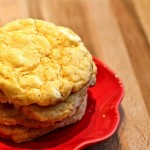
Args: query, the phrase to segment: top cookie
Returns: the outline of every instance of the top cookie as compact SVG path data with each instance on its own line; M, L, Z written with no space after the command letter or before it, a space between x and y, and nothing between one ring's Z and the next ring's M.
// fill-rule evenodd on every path
M0 89L4 94L9 102L20 106L27 105L35 103L42 106L52 105L57 102L62 101L72 92L77 92L90 81L91 76L93 73L93 62L92 57L89 52L81 41L80 37L78 36L72 31L70 29L54 25L54 24L39 20L31 19L23 19L14 21L0 28Z

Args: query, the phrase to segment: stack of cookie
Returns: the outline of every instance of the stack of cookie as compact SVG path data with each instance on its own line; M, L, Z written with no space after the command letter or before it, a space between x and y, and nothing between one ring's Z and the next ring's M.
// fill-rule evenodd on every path
M44 21L31 19L23 19L14 21L0 28L0 136L7 139L10 139L17 143L29 141L56 129L81 120L86 110L87 98L87 91L88 87L95 84L96 78L96 67L89 52L81 41L80 37L69 29L52 24Z

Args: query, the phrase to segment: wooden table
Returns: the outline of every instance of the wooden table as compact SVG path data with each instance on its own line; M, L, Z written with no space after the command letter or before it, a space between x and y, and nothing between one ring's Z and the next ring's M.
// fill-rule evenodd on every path
M150 150L150 72L150 0L0 0L0 25L3 25L8 22L15 19L31 17L45 20L53 22L58 25L62 25L72 29L81 36L86 46L91 52L92 54L100 59L115 71L122 79L125 85L125 89L126 93L120 109L121 117L121 122L119 127L115 134L114 134L109 138L90 147L86 150L116 150L120 149L127 150Z

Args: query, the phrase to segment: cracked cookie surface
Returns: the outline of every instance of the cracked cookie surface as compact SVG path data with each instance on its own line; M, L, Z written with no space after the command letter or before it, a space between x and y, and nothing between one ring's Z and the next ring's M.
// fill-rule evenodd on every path
M0 89L6 97L8 102L17 105L21 106L33 104L37 104L43 106L53 105L57 103L66 99L71 92L77 92L90 81L91 76L93 73L93 62L92 57L89 52L81 41L80 37L75 34L74 32L69 29L52 24L44 21L31 19L23 19L14 21L0 28Z

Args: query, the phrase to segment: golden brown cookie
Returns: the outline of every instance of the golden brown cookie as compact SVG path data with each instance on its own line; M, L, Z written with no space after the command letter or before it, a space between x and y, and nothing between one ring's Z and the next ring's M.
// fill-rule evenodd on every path
M68 117L69 116L73 115L76 111L77 109L83 101L84 98L86 93L86 86L82 91L78 92L75 94L71 94L66 101L53 106L45 106L47 107L41 106L27 106L24 108L25 114L23 114L19 108L14 107L14 105L12 104L4 103L0 103L0 124L11 125L22 125L29 128L44 128L54 124L59 121L61 121Z
M39 129L33 129L27 128L23 126L19 125L13 126L9 126L0 124L0 136L4 138L9 139L17 143L25 142L26 141L30 141L41 136L58 128L74 123L82 119L83 116L85 112L87 103L86 97L83 102L80 106L79 108L74 115L67 118L61 122L56 124L53 126L47 128Z
M5 103L6 104L0 103L0 124L9 125L24 125L25 127L32 128L44 128L52 125L55 123L48 123L42 122L27 118L28 117L24 115L20 110L16 108L11 104Z
M69 29L63 27L57 26L51 23L39 20L31 19L23 19L14 21L0 28L0 88L6 97L8 102L17 105L21 106L33 104L37 104L43 106L53 105L59 102L64 100L68 97L71 92L77 92L87 84L90 80L93 73L93 62L92 57L88 50L87 50L79 37L74 32Z
M68 117L73 115L76 111L77 109L81 104L85 96L87 91L88 85L87 85L79 91L73 94L70 94L66 100L62 102L52 106L40 106L36 104L33 104L28 106L24 106L21 108L23 113L30 118L38 121L47 122L55 123L56 122L61 121Z

